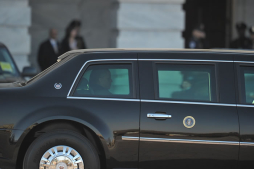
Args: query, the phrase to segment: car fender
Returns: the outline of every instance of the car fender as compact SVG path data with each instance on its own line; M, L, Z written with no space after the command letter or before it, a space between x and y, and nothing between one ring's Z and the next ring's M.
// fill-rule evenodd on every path
M102 143L102 144L107 157L108 155L108 147L114 139L113 138L113 133L103 120L97 116L93 114L88 111L84 111L73 107L61 106L62 107L55 106L57 107L51 107L43 108L27 114L14 125L12 132L11 142L15 143L16 142L22 142L23 138L35 127L45 122L48 122L54 120L68 120L76 122L81 124L87 127L91 130L98 136Z

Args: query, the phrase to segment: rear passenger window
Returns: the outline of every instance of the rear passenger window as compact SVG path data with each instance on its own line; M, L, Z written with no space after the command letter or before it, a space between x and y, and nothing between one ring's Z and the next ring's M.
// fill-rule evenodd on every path
M156 64L157 72L157 96L159 99L182 100L189 101L187 100L194 101L211 101L216 102L215 77L215 69L213 65L191 65L185 64L187 65L173 64Z
M241 67L241 94L240 92L242 103L249 104L254 104L254 67Z
M132 71L132 65L130 64L123 64L119 65L115 64L109 65L104 64L102 65L93 65L88 67L80 80L74 93L74 96L84 96L82 97L90 96L111 97L124 97L124 98L133 96L132 89L132 77L131 79Z

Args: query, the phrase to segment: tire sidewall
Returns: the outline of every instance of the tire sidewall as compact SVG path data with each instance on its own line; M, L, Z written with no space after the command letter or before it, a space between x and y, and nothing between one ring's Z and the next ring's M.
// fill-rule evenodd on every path
M85 169L99 169L100 167L100 161L97 153L95 149L88 139L83 136L80 134L72 131L64 130L57 130L57 131L46 133L36 139L31 145L28 149L25 156L23 165L23 169L39 169L39 167L40 161L44 153L51 148L62 145L64 146L68 146L76 150L81 156L83 160Z

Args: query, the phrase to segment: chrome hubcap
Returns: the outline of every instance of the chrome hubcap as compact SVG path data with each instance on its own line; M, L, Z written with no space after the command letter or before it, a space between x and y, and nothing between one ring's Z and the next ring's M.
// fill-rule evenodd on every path
M68 146L60 145L51 148L45 152L40 161L40 164L39 169L84 169L84 165L83 160L80 154L74 149Z

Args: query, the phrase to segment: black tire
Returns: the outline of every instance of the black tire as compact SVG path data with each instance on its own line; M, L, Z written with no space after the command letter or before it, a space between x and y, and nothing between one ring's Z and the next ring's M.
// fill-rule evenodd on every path
M46 133L37 138L29 147L25 155L23 165L23 169L39 169L39 165L41 158L46 151L51 148L60 145L65 145L74 148L81 156L84 162L84 168L87 169L100 169L100 162L98 154L96 150L87 138L76 132L68 130L57 130L55 131Z

